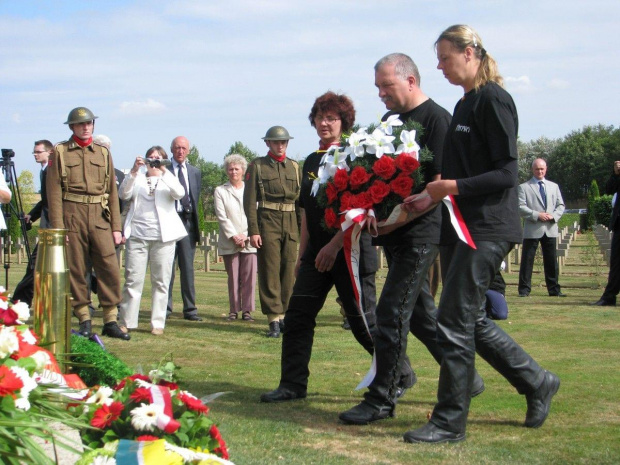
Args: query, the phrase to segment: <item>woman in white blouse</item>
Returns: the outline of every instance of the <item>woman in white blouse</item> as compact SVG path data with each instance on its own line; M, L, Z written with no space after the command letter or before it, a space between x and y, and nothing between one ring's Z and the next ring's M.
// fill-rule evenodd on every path
M174 259L176 241L186 236L187 232L176 211L175 202L184 196L184 189L176 178L164 165L154 166L148 159L168 160L168 156L161 146L153 146L146 153L145 158L137 157L133 167L119 188L119 196L123 201L132 200L124 225L124 235L126 243L125 281L119 315L119 325L123 331L137 328L141 296L147 267L150 263L152 293L151 334L162 336L165 324L169 285ZM142 166L146 166L146 175L139 171Z
M246 321L254 321L251 314L255 309L255 291L257 267L256 249L250 246L248 235L248 226L247 219L243 206L244 184L243 178L247 167L247 160L239 154L232 154L225 158L224 165L229 181L214 190L214 201L215 211L219 224L218 254L222 256L228 276L228 285L230 305L230 310L227 320L232 321L238 318L238 313L242 312L242 319Z

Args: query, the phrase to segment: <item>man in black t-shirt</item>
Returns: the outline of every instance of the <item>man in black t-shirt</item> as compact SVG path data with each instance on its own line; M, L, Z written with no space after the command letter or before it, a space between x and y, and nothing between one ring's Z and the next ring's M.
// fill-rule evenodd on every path
M398 384L401 368L406 359L407 337L409 330L424 344L437 362L441 364L442 352L436 341L437 308L430 290L428 273L437 256L440 236L441 207L436 207L430 211L390 233L378 237L373 243L383 246L388 262L389 270L376 311L377 328L374 338L377 361L377 373L364 397L364 401L351 409L340 414L340 419L347 424L366 424L393 415L397 398L404 393ZM424 131L418 139L420 146L428 148L433 154L433 160L423 165L424 183L416 188L416 192L421 192L427 183L440 177L444 137L451 120L450 114L421 91L419 71L413 60L405 54L396 53L385 56L375 64L375 84L379 91L379 96L389 111L384 118L398 113L401 121L413 120L423 125ZM472 390L472 397L484 391L484 382L477 375Z

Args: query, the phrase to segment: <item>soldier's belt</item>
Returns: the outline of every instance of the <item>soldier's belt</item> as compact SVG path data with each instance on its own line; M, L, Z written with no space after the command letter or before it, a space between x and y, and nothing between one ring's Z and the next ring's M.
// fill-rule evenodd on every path
M287 212L291 212L295 211L295 204L293 203L285 204L287 203L281 203L266 201L258 201L258 207L266 209Z
M63 192L62 198L65 200L78 203L89 204L101 203L105 197L105 195L82 195L69 192Z

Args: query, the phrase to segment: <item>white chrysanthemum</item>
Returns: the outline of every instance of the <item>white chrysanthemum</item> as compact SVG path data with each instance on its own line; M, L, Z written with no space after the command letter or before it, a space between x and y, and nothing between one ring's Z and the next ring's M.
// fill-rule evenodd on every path
M152 404L141 404L140 406L133 409L130 413L132 426L137 430L150 432L154 431L157 425L157 417L163 414L163 406L160 406Z
M15 367L11 367L11 371L23 382L23 386L20 390L19 397L15 401L15 407L24 410L29 410L30 408L29 396L31 391L35 389L37 385L36 381L30 376L27 370L21 367L13 366Z
M114 391L113 389L107 386L100 386L98 390L86 401L87 405L92 403L102 405L107 405L111 404L112 400L111 398Z
M6 291L6 289L2 286L0 284L0 293L5 293Z
M40 371L51 362L51 359L48 353L44 351L41 350L36 352L30 357L35 361L36 365L35 371L38 372Z
M17 335L13 326L2 326L0 329L0 359L6 358L6 357L11 355L19 349L19 341Z
M20 321L24 322L28 320L30 316L30 310L28 304L24 302L16 302L18 303L13 304L12 308L17 314Z
M32 332L31 330L26 328L21 331L21 334L24 341L28 344L32 345L36 345L37 344L37 340L35 336Z
M0 308L1 310L5 310L8 309L8 302L4 300L0 299Z

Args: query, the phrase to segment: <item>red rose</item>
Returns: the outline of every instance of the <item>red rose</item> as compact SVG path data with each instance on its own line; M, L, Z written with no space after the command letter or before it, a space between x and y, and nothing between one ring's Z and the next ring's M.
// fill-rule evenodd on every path
M385 180L389 180L393 176L396 171L395 161L389 156L383 156L374 163L372 168L373 172L378 176Z
M360 188L371 179L371 174L366 171L362 166L356 166L351 172L349 177L349 181L351 189L355 190Z
M348 174L346 170L344 169L338 169L335 174L334 177L334 184L339 192L341 192L348 188Z
M390 183L390 187L393 192L403 198L410 196L414 186L414 180L409 176L404 174L400 174Z
M370 209L373 205L372 199L368 192L364 192L354 196L351 202L351 207L354 208Z
M386 196L390 193L390 187L386 183L377 180L373 184L368 190L368 194L369 194L372 200L373 204L377 204L381 203Z
M334 200L336 200L338 194L338 190L337 189L333 183L329 182L328 184L327 182L326 193L328 201L328 205L332 204Z
M403 153L398 155L395 161L397 167L402 173L407 174L411 174L419 168L420 164L418 160L408 153Z
M336 228L337 226L338 218L335 211L333 209L329 208L325 210L325 212L324 216L325 222L328 228Z
M18 316L16 312L10 308L9 308L5 310L0 310L0 323L3 324L7 326L11 326L16 325L18 320Z
M340 199L340 212L344 212L352 208L351 203L354 197L354 195L349 191L345 191L342 195Z

